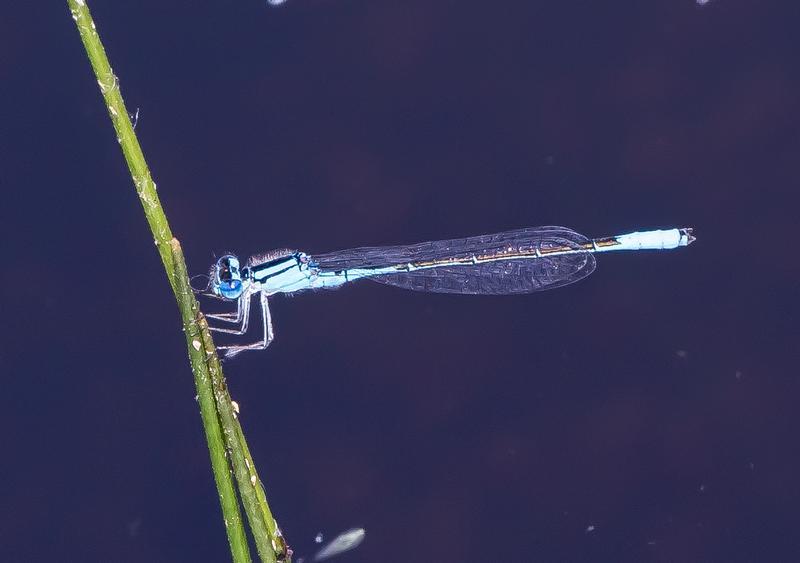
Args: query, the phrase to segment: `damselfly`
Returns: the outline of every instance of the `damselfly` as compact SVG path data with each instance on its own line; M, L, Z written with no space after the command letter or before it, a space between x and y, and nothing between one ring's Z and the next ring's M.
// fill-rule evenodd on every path
M336 287L363 278L377 282L416 291L481 295L525 294L563 286L582 279L594 271L596 264L594 254L606 251L672 249L688 245L695 240L691 228L644 231L609 237L590 239L568 228L551 226L519 229L495 234L399 246L365 247L315 255L293 250L279 250L250 257L243 267L236 256L230 254L220 257L211 268L205 294L238 303L236 312L206 315L212 319L238 325L232 328L213 326L210 330L242 336L248 331L251 298L258 293L260 303L263 335L260 341L244 345L219 346L229 357L243 351L267 348L274 337L267 297L279 293L293 293L311 289Z

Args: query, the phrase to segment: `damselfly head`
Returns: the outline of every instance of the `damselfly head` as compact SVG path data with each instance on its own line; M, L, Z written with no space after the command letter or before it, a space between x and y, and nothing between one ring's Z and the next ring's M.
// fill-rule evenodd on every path
M213 294L231 300L237 300L242 293L244 288L238 257L232 255L226 255L219 258L215 264L211 269L209 276L209 288Z

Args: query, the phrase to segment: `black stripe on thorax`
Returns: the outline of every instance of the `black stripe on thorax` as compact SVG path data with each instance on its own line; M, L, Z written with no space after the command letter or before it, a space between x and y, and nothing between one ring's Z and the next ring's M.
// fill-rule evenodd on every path
M265 262L249 268L251 274L251 278L257 281L262 282L270 278L286 272L299 265L300 263L299 257L297 253ZM275 268L284 263L287 265L283 268L279 268L268 275L262 273Z

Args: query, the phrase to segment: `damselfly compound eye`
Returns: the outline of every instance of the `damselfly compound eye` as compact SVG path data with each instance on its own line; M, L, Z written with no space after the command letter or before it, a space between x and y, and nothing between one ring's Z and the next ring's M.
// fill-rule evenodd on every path
M218 288L219 294L227 299L235 300L241 295L242 291L242 282L239 280L232 280L230 281L224 281L219 284Z
M215 293L227 299L235 300L242 294L243 287L238 258L232 255L227 255L220 258L217 262L213 286Z

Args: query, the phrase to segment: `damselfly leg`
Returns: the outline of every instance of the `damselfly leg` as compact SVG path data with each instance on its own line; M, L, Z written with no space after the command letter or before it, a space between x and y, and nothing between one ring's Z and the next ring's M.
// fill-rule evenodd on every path
M237 311L234 313L230 312L228 313L217 313L207 314L206 317L208 318L236 324L242 323L243 319L247 317L249 312L245 312L245 308L249 308L249 303L251 295L241 295L237 301ZM246 331L246 328L242 329Z
M252 294L243 294L237 301L237 313L228 313L213 314L205 315L209 318L231 323L240 323L239 329L216 327L209 325L210 331L236 335L242 335L246 333L249 325L250 309L250 305Z
M273 329L267 295L263 292L259 292L259 300L261 308L262 324L262 340L246 345L235 345L217 346L217 349L225 351L225 356L230 357L234 356L243 351L252 350L262 350L268 347L274 337ZM208 327L213 331L239 335L244 334L247 330L249 322L250 306L250 295L244 295L238 300L246 302L242 306L244 318L242 322L242 326L240 330L233 330L216 327Z

